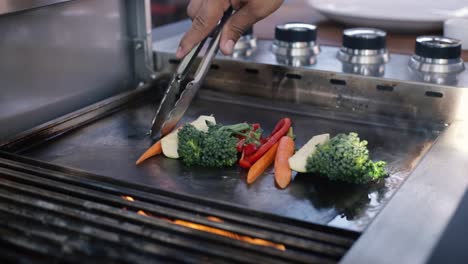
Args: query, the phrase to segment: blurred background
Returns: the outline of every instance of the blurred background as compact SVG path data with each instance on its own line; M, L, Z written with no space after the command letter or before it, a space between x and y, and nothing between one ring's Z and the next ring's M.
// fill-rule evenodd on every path
M186 7L189 1L190 0L151 0L151 5L152 19L153 27L155 27L182 20L187 18L186 11Z

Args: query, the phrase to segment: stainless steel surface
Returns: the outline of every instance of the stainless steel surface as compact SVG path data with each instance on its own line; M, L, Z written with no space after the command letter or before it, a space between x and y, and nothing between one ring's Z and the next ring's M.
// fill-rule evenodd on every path
M355 49L352 49L341 47L337 54L338 59L345 63L358 64L383 64L388 62L390 57L388 52L386 49L374 50L369 50L363 49L359 50Z
M413 69L410 67L409 69L413 76L421 82L424 82L437 84L444 85L448 86L457 85L458 79L458 74L456 73L443 73L425 72Z
M385 73L385 64L359 64L342 62L342 70L344 73L357 74L365 76L367 76L382 77Z
M409 67L416 71L427 73L456 74L465 71L465 64L461 58L457 59L437 59L421 57L417 55L413 55L409 62Z
M386 49L374 50L369 50L363 49L359 50L342 47L337 53L337 59L342 62L342 71L345 73L357 74L367 76L371 76L380 77L384 76L385 72L385 63L387 63L389 59L389 54Z
M440 137L409 178L377 217L369 226L342 261L343 264L366 263L426 263L431 253L455 211L468 186L468 122L454 122Z
M374 39L377 37L386 37L386 32L382 30L374 28L370 28L360 27L358 28L352 28L346 29L343 31L343 35L351 37L357 37L355 38L360 39L369 40Z
M195 60L197 55L200 51L204 44L206 39L200 43L195 46L183 59L180 63L170 82L160 103L157 109L154 117L152 121L150 133L152 137L156 137L160 132L164 124L168 117L170 112L173 108L177 100L177 96L180 92L180 86L182 85L182 81L186 78L189 71Z
M245 60L234 60L227 58L214 61L216 67L210 71L204 85L210 87L221 87L234 93L258 96L266 96L294 102L311 104L343 113L358 113L373 121L377 122L384 117L389 119L398 118L407 121L401 121L395 126L411 126L415 127L431 125L442 126L449 123L458 118L466 118L467 106L466 101L468 89L454 89L448 86L441 86L419 82L400 82L367 76L356 75L314 70L309 68L278 66L269 64L245 62ZM164 71L173 72L172 54L158 53L158 63Z
M410 56L395 54L391 54L391 59L385 66L385 73L379 80L383 82L395 83L413 84L438 89L442 86L433 84L420 79L418 76L410 71L408 65ZM315 64L306 66L302 65L294 68L300 71L307 69L310 70L323 71L327 72L331 75L345 73L343 70L343 63L336 59L336 55L340 48L324 46L316 57L317 60ZM220 54L216 57L223 61L241 61L250 63L254 66L263 64L280 66L285 64L277 62L275 55L271 51L272 41L262 40L257 41L257 50L251 57L233 58L225 57ZM153 43L153 49L157 55L162 55L173 56L175 54L176 44L181 39L181 34L162 40L157 41ZM468 88L468 71L464 71L456 76L456 81L445 88L453 87ZM163 69L163 65L158 65L158 69ZM163 63L162 58L157 62ZM466 63L464 63L466 68Z
M276 60L281 64L289 65L297 67L304 66L312 65L316 63L316 55L320 52L320 48L316 42L287 42L274 40L272 44L271 50L276 56Z
M137 0L129 1L125 1L128 18L128 34L133 43L133 66L135 82L143 84L148 82L156 78L156 73L154 72L154 68L152 46L152 36L151 7L151 0Z
M126 1L104 0L100 1L88 0L77 0L0 17L0 33L1 37L0 48L0 90L0 140L32 127L100 100L116 93L135 87L132 82L131 51L127 35Z
M61 165L68 166L114 178L176 192L189 194L231 203L248 208L303 220L310 222L354 230L362 231L382 208L406 178L437 137L437 132L429 130L414 131L409 129L401 129L385 123L376 124L357 114L343 115L332 110L324 110L308 104L289 103L279 98L274 100L267 96L260 97L233 95L227 92L215 92L214 88L204 87L183 117L182 122L188 122L203 114L213 114L219 123L230 124L242 121L253 122L260 122L267 131L272 129L277 121L286 115L293 120L298 146L304 144L311 136L326 132L333 133L355 131L369 141L370 150L374 159L383 159L389 162L390 177L381 183L366 185L352 185L329 181L320 177L306 174L297 175L289 188L280 191L275 186L271 168L250 187L245 182L246 172L236 167L221 169L191 168L183 166L179 160L168 159L161 156L150 159L141 166L135 166L135 159L153 143L146 135L148 128L148 119L153 115L153 104L150 100L151 96L140 96L147 101L136 101L131 108L119 112L32 148L21 154ZM271 93L268 89L264 89L264 93ZM222 91L224 86L216 89Z
M232 55L234 58L243 57L247 57L251 56L254 51L256 50L257 44L257 40L255 36L253 35L242 35L234 47L234 51Z
M200 64L195 73L192 81L190 81L182 92L179 99L176 102L173 109L169 113L161 128L161 135L163 136L169 134L176 126L179 121L187 110L202 84L210 68L214 58L218 52L219 48L222 30L224 25L232 14L233 10L230 7L225 13L219 22L212 35L212 38L204 56L200 63ZM199 49L196 47L197 52L193 54L194 58L198 53ZM189 60L192 60L192 56L190 56ZM202 47L203 43L199 46Z
M72 0L3 0L1 1L0 2L0 15L2 15L16 12L28 10L32 9L46 6L70 1Z

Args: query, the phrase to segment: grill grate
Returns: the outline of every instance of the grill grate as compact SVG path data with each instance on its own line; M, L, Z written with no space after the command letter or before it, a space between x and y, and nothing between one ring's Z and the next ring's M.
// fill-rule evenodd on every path
M56 260L68 262L119 262L140 263L144 262L229 263L237 262L248 263L335 263L342 257L358 237L358 233L313 224L249 210L224 203L134 185L87 173L0 152L0 258L22 262L47 263ZM213 230L222 230L223 235L196 229L192 226ZM248 242L240 241L239 238L248 238Z

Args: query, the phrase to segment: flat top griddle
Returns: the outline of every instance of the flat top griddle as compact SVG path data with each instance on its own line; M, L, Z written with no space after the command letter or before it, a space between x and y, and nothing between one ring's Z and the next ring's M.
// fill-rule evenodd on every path
M294 104L282 103L218 92L203 90L180 122L188 122L202 115L214 115L218 123L229 124L243 122L260 122L265 129L272 129L280 118L288 116L292 119L298 146L302 146L312 136L323 133L329 133L333 136L339 133L357 132L364 139L368 140L371 155L374 160L382 159L388 162L390 177L378 183L363 185L355 185L333 182L319 176L308 174L298 174L290 186L284 190L279 190L275 186L271 168L250 187L245 183L246 171L236 167L221 169L191 168L184 166L181 161L168 159L162 156L155 157L136 167L135 160L153 143L147 134L155 106L152 95L143 96L142 100L135 100L126 108L73 130L63 135L41 143L22 152L21 154L58 165L67 166L122 180L175 192L188 194L231 203L252 209L321 224L358 231L362 231L382 208L410 173L419 160L434 142L438 134L434 131L399 129L375 124L352 118L348 120L337 119L334 113L317 116L313 109Z

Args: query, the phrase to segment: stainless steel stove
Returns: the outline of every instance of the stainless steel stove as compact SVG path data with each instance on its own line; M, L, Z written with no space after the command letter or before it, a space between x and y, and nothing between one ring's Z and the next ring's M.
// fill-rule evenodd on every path
M350 29L343 32L343 47L320 46L316 38L317 26L298 23L277 25L275 40L259 40L253 31L245 32L232 57L217 54L203 87L182 120L187 123L202 114L213 114L220 123L257 122L270 129L280 117L289 116L293 121L298 145L304 144L311 136L322 133L358 132L368 142L373 158L388 161L390 176L380 183L358 186L333 182L311 175L297 175L289 188L282 190L276 189L270 171L250 187L245 182L245 171L235 167L221 170L184 167L179 161L157 157L138 167L133 164L139 155L153 143L148 133L153 115L172 73L180 61L175 58L175 48L190 22L186 21L155 29L149 36L147 18L141 13L148 6L123 2L113 10L140 26L128 27L132 42L120 38L121 59L131 71L131 76L107 75L108 83L94 82L95 88L106 93L88 95L90 99L86 105L60 109L65 113L57 118L50 116L36 126L21 124L0 143L0 193L7 197L15 190L22 190L20 195L9 198L2 209L12 203L14 212L2 211L2 216L11 221L13 215L21 215L22 222L4 227L24 235L28 221L22 206L42 217L49 217L42 211L51 206L96 214L71 219L55 210L53 216L84 227L109 230L122 237L123 241L101 244L110 260L120 254L109 249L112 243L118 244L125 259L144 263L151 254L183 262L202 262L201 252L211 252L206 260L230 262L258 260L284 262L306 262L307 257L315 262L371 263L421 263L427 259L468 185L468 72L460 56L460 45L454 40L433 36L418 37L414 56L388 53L384 31L366 28ZM169 224L181 220L205 226L239 234L287 246L284 252L242 242L197 234L192 237L187 226L176 228ZM40 254L40 234L47 241L56 239L50 228L42 226L47 232L33 234L35 244L26 250L25 237L0 241L10 247ZM48 7L52 10L91 10L93 1L76 0L66 4ZM170 242L157 239L133 226L150 225L148 230L161 229L167 237L176 231L178 239ZM146 255L138 257L130 245L140 234L144 239ZM98 216L107 221L110 214L124 224L121 229L109 222L102 226L92 219ZM203 243L214 250L204 250L181 243L188 241ZM119 79L123 78L131 89L110 89ZM187 258L171 258L180 247L191 252ZM90 245L84 244L68 260L76 260ZM163 203L182 212L153 207L151 203ZM73 242L77 231L67 233L61 229L60 234ZM53 188L42 196L33 194L37 188ZM225 221L207 221L208 215ZM90 68L89 61L84 60L81 68ZM34 221L34 230L40 230L41 224ZM103 198L88 194L97 190ZM31 197L47 203L34 204ZM283 223L284 232L273 226ZM97 241L105 241L107 236L99 236ZM236 249L222 253L230 245ZM43 246L55 249L52 242ZM303 236L304 229L314 231ZM265 224L254 224L264 218ZM62 256L50 253L53 259Z

